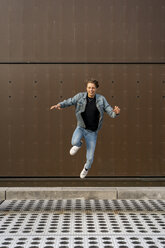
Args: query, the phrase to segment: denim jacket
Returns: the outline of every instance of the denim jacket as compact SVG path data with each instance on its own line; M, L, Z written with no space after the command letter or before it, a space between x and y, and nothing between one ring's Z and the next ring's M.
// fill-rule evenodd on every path
M75 105L75 110L77 121L77 126L79 126L85 128L85 124L81 115L81 113L85 111L86 104L87 102L86 98L87 96L87 92L83 92L79 93L74 96L73 97L58 103L62 109L63 108L68 107L72 105ZM117 116L113 109L109 104L105 98L105 97L99 94L96 94L96 105L98 109L100 114L98 128L96 131L100 130L103 120L103 115L105 111L110 117L114 118Z

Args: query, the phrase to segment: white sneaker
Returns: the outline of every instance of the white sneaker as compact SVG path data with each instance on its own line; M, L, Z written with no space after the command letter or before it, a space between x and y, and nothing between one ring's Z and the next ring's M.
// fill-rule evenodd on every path
M81 147L75 146L73 146L70 150L70 155L75 155L77 152Z
M88 169L87 171L85 168L81 171L80 175L80 179L81 177L82 179L85 178L88 173Z

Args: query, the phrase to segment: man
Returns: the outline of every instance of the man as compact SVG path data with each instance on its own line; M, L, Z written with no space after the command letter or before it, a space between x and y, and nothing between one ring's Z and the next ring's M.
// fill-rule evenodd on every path
M59 109L71 106L71 105L75 105L75 109L77 120L77 126L73 134L71 144L72 142L72 147L70 150L70 155L75 155L81 147L82 143L82 138L85 139L87 151L86 152L86 162L82 171L80 174L80 178L85 178L88 172L91 167L94 157L94 153L97 139L98 132L102 125L103 115L105 111L110 117L115 118L118 114L119 116L120 110L116 105L114 109L110 106L104 96L100 95L101 94L96 94L97 89L99 86L98 81L92 79L87 81L86 92L79 93L72 98L70 98L61 102L53 106L49 109Z

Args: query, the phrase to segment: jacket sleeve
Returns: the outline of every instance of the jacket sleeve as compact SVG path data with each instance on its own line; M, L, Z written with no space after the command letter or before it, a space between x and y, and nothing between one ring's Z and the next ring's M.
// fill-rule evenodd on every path
M63 101L58 103L59 105L60 103L60 107L63 108L71 106L76 104L77 101L79 97L79 92L78 94L74 96L71 98L69 98Z
M104 96L104 111L112 118L116 118L114 117L118 116L113 110L113 109L109 104L105 98Z

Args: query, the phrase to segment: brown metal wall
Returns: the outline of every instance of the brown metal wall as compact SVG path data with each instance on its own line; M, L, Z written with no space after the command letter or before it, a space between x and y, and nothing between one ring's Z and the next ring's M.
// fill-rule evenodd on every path
M76 126L76 120L73 107L61 111L49 110L50 106L79 92L85 90L83 81L87 78L92 76L98 79L100 83L99 93L103 94L112 106L117 105L121 108L120 118L112 119L105 115L103 127L99 133L95 157L89 176L165 176L165 86L165 2L161 0L146 0L142 1L122 0L46 0L0 0L0 109L0 124L1 128L0 151L0 177L47 176L71 176L78 176L85 162L85 143L80 152L74 157L70 157L69 153L71 136Z
M108 62L143 61L147 62L152 61L164 62L165 58L165 49L164 45L165 33L165 4L164 0L92 0L27 0L0 0L0 20L1 42L0 51L1 57L1 61L20 61L75 62Z

